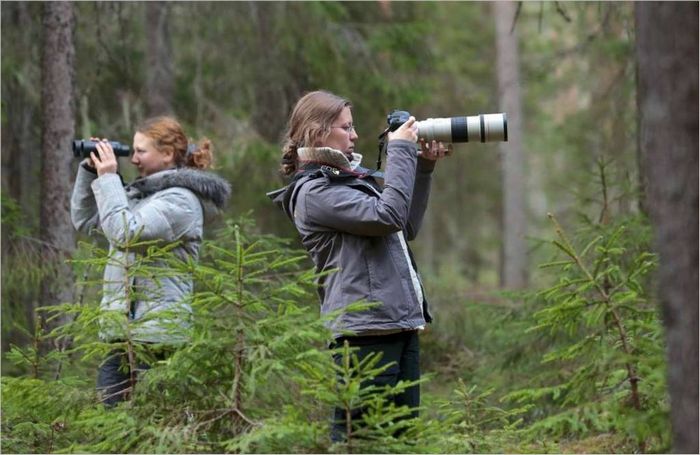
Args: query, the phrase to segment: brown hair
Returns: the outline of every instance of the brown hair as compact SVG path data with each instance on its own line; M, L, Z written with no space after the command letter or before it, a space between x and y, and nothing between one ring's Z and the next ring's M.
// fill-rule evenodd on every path
M282 174L289 176L295 173L297 169L297 149L303 147L312 147L326 139L331 131L331 124L341 113L345 107L353 107L348 100L326 91L321 90L307 93L298 100L290 116L283 141L281 166L280 170Z
M213 164L212 144L210 140L206 138L201 139L197 145L193 141L189 142L180 123L173 117L164 116L148 118L137 127L137 131L147 136L153 140L155 146L160 153L172 152L175 160L175 164L179 167L188 167L200 169L207 169Z

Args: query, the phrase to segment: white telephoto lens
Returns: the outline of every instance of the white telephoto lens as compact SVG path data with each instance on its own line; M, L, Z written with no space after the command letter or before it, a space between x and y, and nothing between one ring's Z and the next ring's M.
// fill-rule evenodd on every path
M446 142L451 142L452 135L452 131L450 118L431 118L417 122L418 128L418 137L424 139L428 142L433 141L431 140Z
M419 137L428 141L434 140L449 143L478 142L484 142L507 141L507 121L505 112L494 114L483 114L472 116L463 116L443 118L431 118L416 122Z

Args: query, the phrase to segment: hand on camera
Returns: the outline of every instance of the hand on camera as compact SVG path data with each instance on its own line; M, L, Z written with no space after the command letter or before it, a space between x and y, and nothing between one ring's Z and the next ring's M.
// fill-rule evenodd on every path
M91 138L91 140L97 142L96 147L97 153L91 151L88 165L92 165L97 171L98 177L108 173L117 173L118 163L112 147L107 139Z
M438 142L433 140L429 143L422 138L420 140L420 147L419 156L423 158L428 160L435 161L451 155L452 153L452 144L448 144L446 145L442 142Z
M411 116L408 120L397 129L393 132L389 132L387 136L389 141L400 139L407 140L412 142L416 142L418 138L417 133L417 127L415 124L415 117Z

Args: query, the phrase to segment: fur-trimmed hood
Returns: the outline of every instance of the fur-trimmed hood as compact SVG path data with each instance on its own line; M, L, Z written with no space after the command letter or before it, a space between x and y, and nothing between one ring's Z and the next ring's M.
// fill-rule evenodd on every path
M341 170L354 171L360 164L363 157L360 153L352 153L352 160L344 153L338 150L328 147L303 147L297 149L299 165L303 167L306 164L313 163L331 166Z
M173 187L182 187L191 190L201 199L210 201L218 208L223 210L231 194L231 187L229 182L215 174L210 172L193 169L185 169L181 168L162 171L149 176L137 179L126 187L127 191L134 189L146 196L165 189Z
M214 173L190 168L180 168L161 171L145 177L139 178L126 186L126 190L130 197L146 197L162 190L174 187L182 187L191 191L199 198L206 212L221 210L226 206L231 194L231 187L229 182ZM214 214L208 213L207 218Z

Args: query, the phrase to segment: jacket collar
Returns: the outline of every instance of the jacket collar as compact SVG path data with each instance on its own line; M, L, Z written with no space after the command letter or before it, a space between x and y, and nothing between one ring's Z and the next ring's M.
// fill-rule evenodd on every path
M353 172L360 164L363 157L358 153L352 153L352 160L350 160L346 154L336 149L328 147L303 147L297 149L298 158L298 162L301 168L308 164L317 164L329 166L347 172Z
M178 168L165 170L137 179L126 187L128 191L135 191L139 193L141 197L145 197L162 190L174 187L183 187L193 192L204 202L212 202L218 209L222 209L226 204L231 194L231 188L229 182L213 173L196 169L188 168Z

